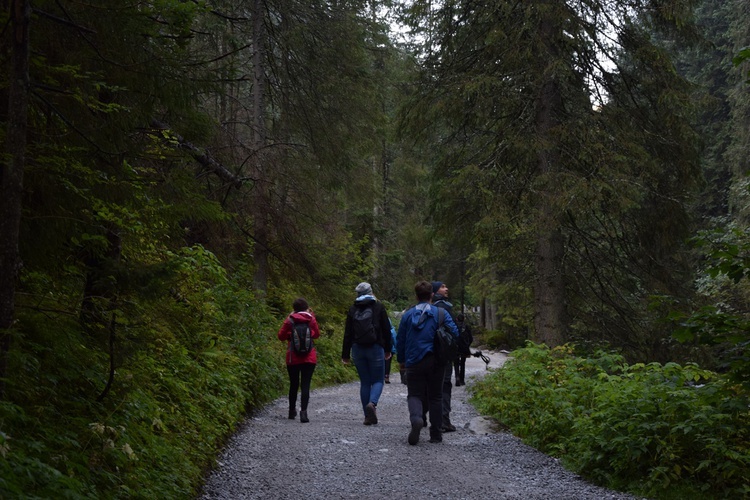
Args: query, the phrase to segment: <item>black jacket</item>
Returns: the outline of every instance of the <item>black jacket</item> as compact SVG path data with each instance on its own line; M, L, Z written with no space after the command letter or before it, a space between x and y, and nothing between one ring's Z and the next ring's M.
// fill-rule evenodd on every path
M374 298L369 298L356 301L349 309L346 320L342 352L342 359L350 359L350 354L353 343L353 336L352 319L357 308L372 305L373 309L373 316L375 331L378 338L376 343L382 346L386 353L390 353L392 347L390 322L385 307Z

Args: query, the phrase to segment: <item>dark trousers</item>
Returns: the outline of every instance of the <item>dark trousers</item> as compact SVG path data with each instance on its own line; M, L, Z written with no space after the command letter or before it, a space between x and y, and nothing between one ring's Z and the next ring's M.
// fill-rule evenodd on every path
M454 362L455 378L457 383L461 382L461 384L465 383L465 368L466 360L468 356L464 354L459 354L458 360Z
M289 409L292 410L296 408L297 393L301 384L301 410L306 411L308 406L310 391L311 381L316 365L312 363L303 363L301 364L287 365L287 370L290 378L289 395Z
M442 392L442 422L446 424L450 422L451 402L452 392L452 385L451 381L453 374L453 363L449 361L443 365L441 390Z
M424 358L414 365L406 367L407 399L410 419L411 423L422 420L426 412L423 401L427 401L431 427L431 435L440 434L442 426L442 387L444 372L443 365L436 364L433 353L428 353Z

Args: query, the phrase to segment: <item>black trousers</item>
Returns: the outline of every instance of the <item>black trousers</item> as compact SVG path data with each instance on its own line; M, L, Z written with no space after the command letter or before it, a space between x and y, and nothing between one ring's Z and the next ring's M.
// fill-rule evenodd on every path
M301 384L301 410L306 412L308 405L310 393L311 381L316 365L312 363L303 363L301 364L287 365L287 370L290 378L289 397L289 409L292 410L296 408L297 394Z
M465 366L468 355L464 354L459 354L459 358L454 363L455 374L456 382L465 383Z
M424 358L414 365L406 367L407 400L411 424L412 423L422 420L425 410L423 401L427 402L429 409L429 415L431 427L430 431L432 435L436 433L439 434L442 427L442 387L444 372L444 365L436 363L433 353L428 353Z

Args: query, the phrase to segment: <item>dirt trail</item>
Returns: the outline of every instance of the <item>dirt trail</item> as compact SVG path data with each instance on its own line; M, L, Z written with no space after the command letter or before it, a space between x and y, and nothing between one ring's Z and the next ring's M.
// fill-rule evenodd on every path
M390 384L386 385L378 407L379 424L365 427L359 401L358 382L314 390L314 385L308 410L310 424L288 419L286 397L275 401L245 423L219 458L216 469L208 478L200 499L297 499L301 498L492 499L630 499L634 497L594 486L562 468L557 461L525 445L507 432L494 432L489 421L481 417L467 401L467 387L454 387L451 419L458 431L444 434L444 443L430 444L426 428L418 445L407 445L407 436L410 428L406 403L406 386L401 384L397 370ZM467 360L467 383L487 373L480 357ZM491 359L491 367L500 367L506 358L501 353L487 353Z

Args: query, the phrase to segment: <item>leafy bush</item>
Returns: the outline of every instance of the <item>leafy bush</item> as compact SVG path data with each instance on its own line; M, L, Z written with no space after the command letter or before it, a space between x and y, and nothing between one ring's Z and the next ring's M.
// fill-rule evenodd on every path
M148 300L134 291L121 293L112 337L102 328L83 329L76 313L75 291L81 287L72 278L67 288L44 285L46 278L39 274L26 278L47 292L19 314L9 361L8 400L0 403L0 498L192 498L221 446L248 413L284 393L287 386L283 344L275 336L283 318L275 315L245 287L250 278L241 268L230 277L212 254L197 246L170 255L170 273L158 276L163 283L151 283ZM340 362L340 342L333 327L318 343L319 365L313 383L321 385L353 378ZM109 385L110 361L115 368Z
M600 484L658 498L718 498L741 497L750 493L750 440L748 434L749 415L746 395L721 377L692 365L681 366L674 363L627 366L618 355L602 352L589 358L576 357L570 345L552 349L530 344L515 353L506 365L476 385L473 397L481 411L495 418L530 445L561 459L566 466Z

